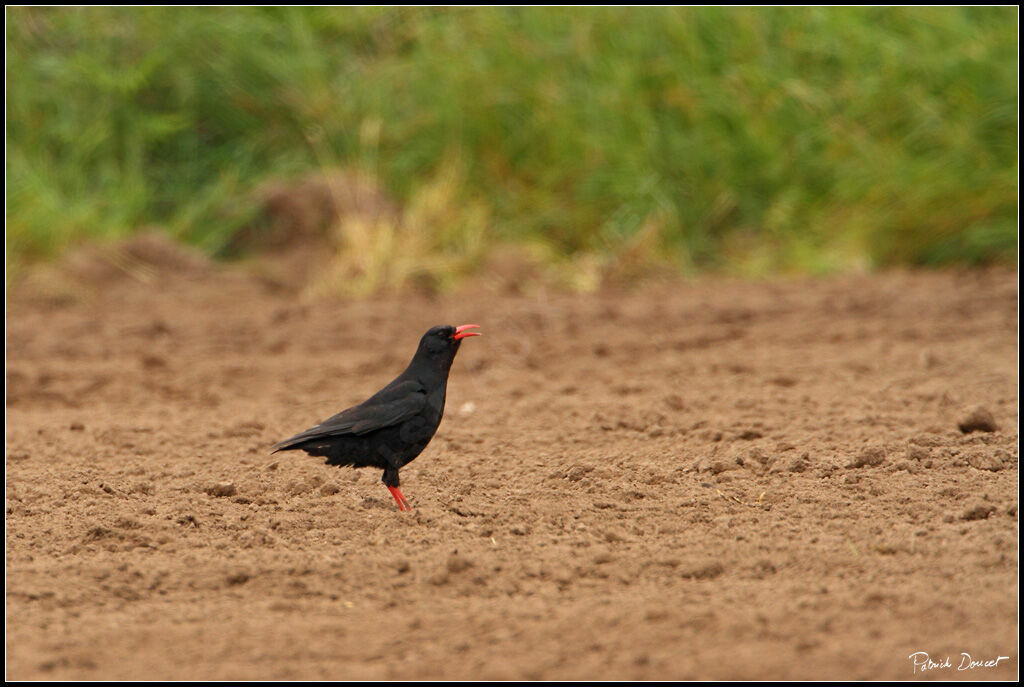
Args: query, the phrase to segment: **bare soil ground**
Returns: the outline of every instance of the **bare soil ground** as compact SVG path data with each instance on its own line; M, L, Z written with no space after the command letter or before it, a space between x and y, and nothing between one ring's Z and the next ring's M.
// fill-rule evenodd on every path
M680 281L592 295L466 289L454 295L303 302L280 284L192 260L131 259L110 273L77 269L78 281L55 287L54 275L11 293L7 317L6 546L7 676L11 679L411 679L1014 678L1018 671L1018 285L1014 272L908 273L774 282ZM413 513L398 513L377 472L334 468L303 454L268 454L273 443L369 395L403 369L423 331L436 323L478 322L486 336L466 341L452 370L446 418L430 447L401 474ZM980 405L999 429L964 433L957 425ZM908 657L919 650L952 666L921 672ZM977 660L1008 656L995 667L958 671L964 651Z

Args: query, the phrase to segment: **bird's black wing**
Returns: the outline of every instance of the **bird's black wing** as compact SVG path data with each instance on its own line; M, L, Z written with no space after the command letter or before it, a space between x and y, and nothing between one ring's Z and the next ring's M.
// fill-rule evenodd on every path
M274 451L291 448L311 440L343 435L362 435L386 427L398 424L418 414L426 406L426 391L420 383L413 380L407 380L397 383L393 382L365 402L341 412L305 431L275 445Z

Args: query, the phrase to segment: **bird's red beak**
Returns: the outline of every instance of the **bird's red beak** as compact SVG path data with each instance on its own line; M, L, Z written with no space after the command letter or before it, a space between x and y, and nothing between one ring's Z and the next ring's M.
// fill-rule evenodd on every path
M453 339L457 341L467 337L478 336L483 335L479 332L467 331L474 328L479 328L479 325L475 324L464 324L456 327Z

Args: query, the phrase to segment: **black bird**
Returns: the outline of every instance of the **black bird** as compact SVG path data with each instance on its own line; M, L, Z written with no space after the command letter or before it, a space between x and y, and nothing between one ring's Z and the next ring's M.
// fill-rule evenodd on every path
M444 410L447 380L452 363L463 338L482 335L468 330L480 327L474 323L457 326L436 326L427 331L421 339L417 351L406 369L390 383L363 403L343 411L313 427L277 444L273 451L302 450L311 455L326 457L326 464L355 467L377 467L384 470L382 480L396 501L400 510L412 510L399 488L399 469L417 457L429 443L439 426Z

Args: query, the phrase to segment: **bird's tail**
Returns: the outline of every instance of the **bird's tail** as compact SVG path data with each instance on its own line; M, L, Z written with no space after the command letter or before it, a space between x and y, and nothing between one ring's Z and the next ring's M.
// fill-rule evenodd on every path
M365 466L353 458L351 454L335 443L329 441L304 439L299 436L281 442L274 447L272 454L281 451L301 450L312 456L318 456L326 458L326 463L330 465L360 467ZM365 463L369 465L373 463Z
M282 451L296 450L300 448L299 443L295 441L295 437L284 440L274 445L271 454L273 454Z
M304 449L304 444L315 443L314 439L319 438L324 438L321 432L318 437L317 431L320 426L317 426L281 441L274 445L272 453L280 451Z

